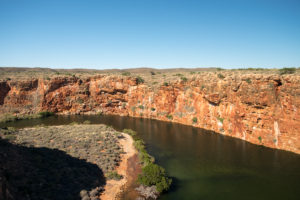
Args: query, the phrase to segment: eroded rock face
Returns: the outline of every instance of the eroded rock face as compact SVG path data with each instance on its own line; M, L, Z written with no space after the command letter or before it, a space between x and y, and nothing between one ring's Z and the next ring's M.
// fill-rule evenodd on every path
M212 130L222 134L242 139L253 143L300 153L300 77L296 75L287 75L283 76L258 74L238 75L227 76L223 79L218 78L216 74L198 75L193 80L172 82L167 86L163 85L155 89L145 84L138 84L135 78L120 76L100 76L83 79L72 77L56 78L49 80L33 80L25 82L12 81L0 82L0 110L5 111L18 108L20 112L34 112L46 110L63 114L103 113L108 114L127 115L135 117L143 117L176 122Z

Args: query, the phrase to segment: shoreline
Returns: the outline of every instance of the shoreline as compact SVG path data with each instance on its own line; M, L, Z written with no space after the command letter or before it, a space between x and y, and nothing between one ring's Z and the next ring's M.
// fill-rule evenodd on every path
M125 138L121 138L119 142L122 147L124 152L125 153L121 155L121 160L120 165L116 168L116 172L124 177L120 180L108 180L104 188L104 192L100 195L100 199L103 200L113 200L117 199L120 194L124 192L123 190L125 186L126 186L130 179L129 168L130 168L129 163L129 159L136 155L137 155L137 151L134 146L133 143L133 139L130 135L123 133L121 134Z

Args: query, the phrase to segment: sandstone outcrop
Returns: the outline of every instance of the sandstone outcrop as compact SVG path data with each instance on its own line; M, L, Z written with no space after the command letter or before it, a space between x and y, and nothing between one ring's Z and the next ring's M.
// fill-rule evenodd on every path
M236 74L220 78L213 72L199 75L195 75L193 79L176 81L155 88L149 85L140 83L134 77L101 75L89 78L67 77L57 77L49 80L41 79L34 79L26 81L9 80L0 82L0 110L3 114L7 112L32 113L45 110L63 114L73 114L96 113L113 114L156 119L181 123L215 131L222 134L242 139L253 143L284 150L300 153L300 75L294 75L246 74L242 75Z

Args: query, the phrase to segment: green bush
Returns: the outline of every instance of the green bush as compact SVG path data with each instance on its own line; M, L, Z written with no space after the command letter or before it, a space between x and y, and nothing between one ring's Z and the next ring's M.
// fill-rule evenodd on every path
M123 72L122 75L125 76L130 76L132 74L129 72Z
M261 143L262 141L262 139L260 135L258 138L258 139Z
M146 186L150 186L155 185L158 192L160 192L167 191L169 188L172 182L172 179L169 179L166 174L164 169L156 164L151 163L142 168L142 174L140 174L138 178L138 182Z
M218 78L223 79L225 78L225 76L221 74L218 74Z
M168 82L163 82L165 83L162 85L167 86L170 84Z
M197 117L195 117L192 119L193 123L197 123Z
M156 109L152 107L151 110L151 111L155 111Z
M250 78L247 78L246 81L248 84L252 84L250 83L252 82Z
M182 77L184 75L182 74L178 73L173 76L175 76Z
M188 79L185 77L180 77L183 82L187 82Z
M296 72L296 68L283 68L279 70L280 75L288 74L292 74Z
M139 76L136 78L136 80L137 84L141 84L144 83L144 79Z
M130 129L123 129L123 131L121 132L123 132L130 135L130 137L131 135L134 140L139 139L137 137L137 133L134 131Z
M139 105L138 107L143 110L144 108L144 106L143 105Z
M112 172L110 172L106 174L106 177L109 179L119 180L123 178L123 176L114 171Z
M224 118L218 117L217 118L223 125Z
M174 119L173 118L173 116L169 114L165 116L170 120Z

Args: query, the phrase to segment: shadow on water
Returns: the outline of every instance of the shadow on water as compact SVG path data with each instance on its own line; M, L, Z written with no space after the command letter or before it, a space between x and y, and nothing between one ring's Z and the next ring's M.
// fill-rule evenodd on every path
M99 186L104 186L105 180L102 170L97 165L69 156L64 152L56 149L40 148L26 147L14 144L0 138L0 199L18 200L29 199L35 200L40 199L48 199L67 200L80 199L80 191L85 190L89 191Z

